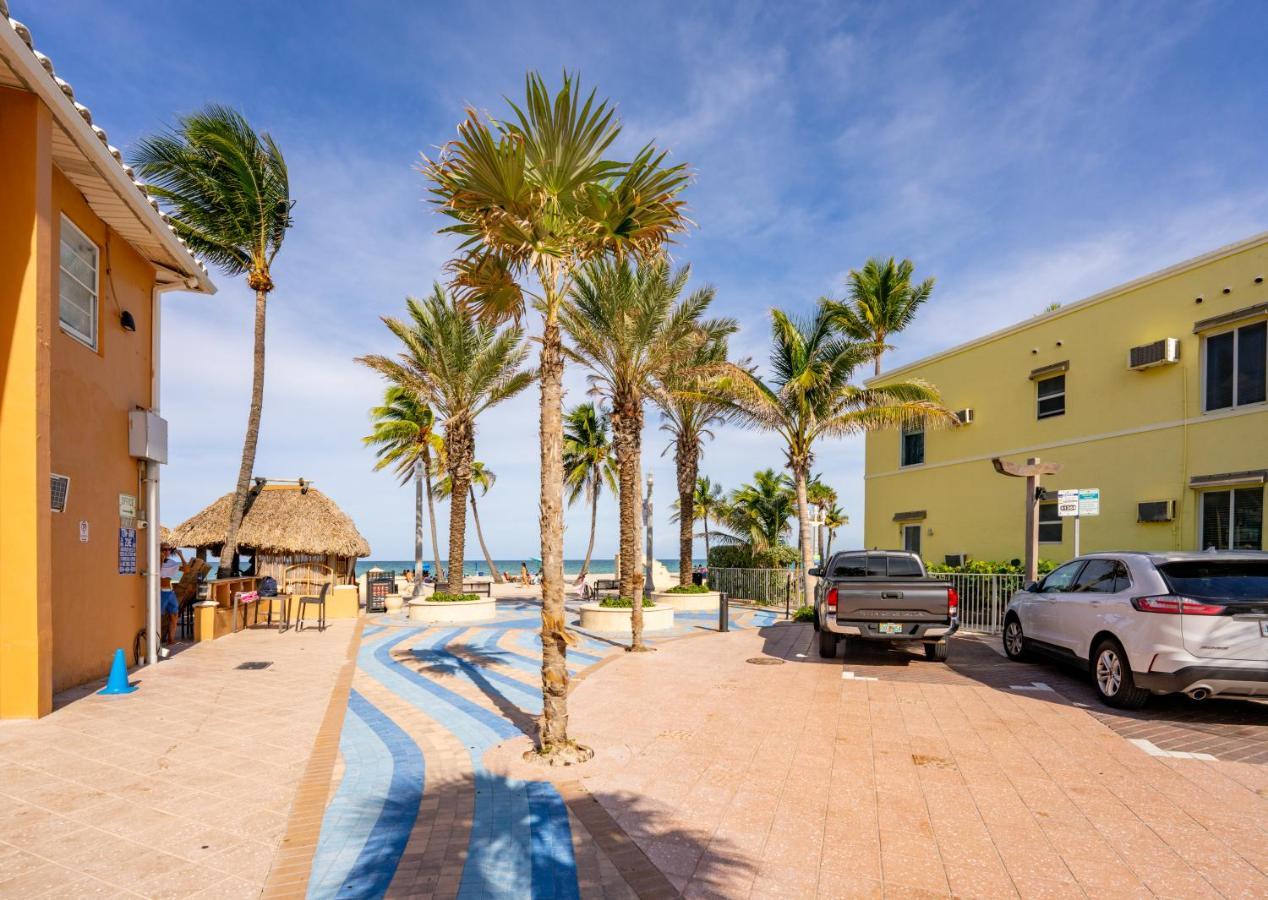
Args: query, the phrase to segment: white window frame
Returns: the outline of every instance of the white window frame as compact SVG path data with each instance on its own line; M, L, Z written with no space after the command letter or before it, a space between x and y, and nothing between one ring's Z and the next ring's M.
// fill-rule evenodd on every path
M1053 372L1049 375L1035 379L1035 400L1036 420L1040 421L1065 415L1067 410L1066 401L1068 385L1067 379L1068 371ZM1061 392L1041 397L1039 393L1039 388L1044 382L1062 377L1063 385ZM1060 412L1045 415L1040 413L1040 403L1044 400L1050 400L1059 396L1062 400L1062 407Z
M1229 540L1230 544L1236 519L1236 491L1240 489L1262 487L1264 492L1264 498L1268 501L1268 484L1259 484L1252 482L1224 485L1198 491L1198 498L1196 524L1195 546L1198 551L1205 551L1204 539L1205 501L1207 495L1224 493L1229 495ZM1266 546L1263 526L1261 525L1261 550ZM1229 550L1229 547L1220 547L1216 550Z
M1202 413L1221 413L1243 408L1265 405L1265 401L1255 401L1251 403L1239 403L1237 395L1238 391L1238 376L1239 342L1236 332L1242 328L1268 322L1268 317L1257 317L1235 323L1226 327L1201 333L1201 370L1200 384ZM1208 355L1208 339L1230 333L1234 335L1232 343L1233 347L1232 377L1233 401L1232 405L1213 408L1207 407Z
M94 241L68 217L63 213L61 217L61 226L63 230L69 228L93 248L93 265L94 279L97 283L93 285L86 285L63 267L61 263L62 243L62 235L59 233L59 274L58 297L58 322L62 331L94 351L98 349L100 286L100 249ZM91 318L92 335L85 335L64 321L61 314L62 297L61 292L63 278L71 278L77 284L91 292L92 299Z
M924 466L927 452L927 443L922 443L921 461L916 463L907 463L904 458L905 448L904 438L909 434L921 433L922 438L927 438L926 430L922 421L910 430L908 424L904 423L899 430L899 467L903 469Z
M1038 525L1038 532L1042 535L1042 525L1046 522L1042 517L1043 506L1051 506L1055 509L1058 504L1054 501L1041 501L1036 510L1036 517ZM1050 545L1054 546L1063 544L1065 536L1064 527L1064 521L1063 517L1058 516L1057 524L1061 525L1062 536L1060 541L1045 541L1040 538L1038 543L1045 545ZM1046 524L1053 524L1050 520Z

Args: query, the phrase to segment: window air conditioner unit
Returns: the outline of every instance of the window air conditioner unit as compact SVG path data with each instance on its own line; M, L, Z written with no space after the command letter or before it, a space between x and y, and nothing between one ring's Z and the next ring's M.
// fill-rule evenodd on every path
M144 409L134 409L129 412L129 455L134 458L167 464L167 422L155 413Z
M970 408L960 410L956 411L955 415L959 422L963 425L971 424L974 420L974 410Z
M1138 523L1156 523L1173 521L1175 516L1175 500L1161 500L1159 501L1138 502Z
M957 554L946 554L944 558L946 565L950 567L963 567L967 562L969 557L967 553L959 553Z
M1151 343L1130 348L1128 368L1138 371L1162 365L1174 364L1179 361L1180 347L1179 340L1175 338L1166 338Z
M51 511L56 512L64 512L67 504L70 480L68 476L51 474Z

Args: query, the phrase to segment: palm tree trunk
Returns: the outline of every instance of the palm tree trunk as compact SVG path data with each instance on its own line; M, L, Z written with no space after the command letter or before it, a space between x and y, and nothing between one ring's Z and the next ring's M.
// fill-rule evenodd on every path
M247 497L252 477L262 411L265 365L266 291L256 290L254 326L253 373L251 400L238 477L226 535L220 554L219 576L237 574L238 533L245 514Z
M503 579L492 559L490 555L483 536L477 508L476 498L476 494L473 489L470 493L470 498L474 522L476 527L478 540L485 560L490 569L492 577L496 583L502 583Z
M452 491L449 499L450 509L448 590L451 594L461 594L464 574L466 508L471 479L471 466L474 454L471 423L459 421L447 428L445 436L449 466L449 475Z
M582 577L586 576L591 559L595 540L597 519L597 512L598 490L596 484L592 481L588 486L591 504L591 523L588 544L581 572Z
M636 520L636 509L642 498L639 484L641 464L641 402L624 397L621 401L614 400L612 423L619 478L620 542L621 567L620 596L631 600L632 652L648 649L642 643L643 622L641 582L643 578L639 565L639 548L640 540Z
M420 597L422 593L423 575L424 529L423 521L424 515L424 470L422 458L415 459L414 475L416 494L414 548L415 562L413 597Z
M692 584L692 573L694 534L694 492L698 471L699 446L693 436L680 434L677 440L676 454L677 480L679 499L679 563L680 567L679 580L680 585L685 586Z
M444 570L442 566L438 546L437 521L434 506L433 489L431 477L431 463L430 454L425 452L424 465L425 490L429 515L430 530L436 581L437 585L444 579Z
M542 660L543 710L539 725L538 750L542 753L567 752L574 746L568 735L568 711L567 700L569 681L566 664L567 634L565 617L562 551L563 529L563 455L562 380L564 367L561 332L557 319L557 294L555 304L547 304L539 363L540 402L539 423L541 477L539 519L542 565ZM552 273L541 281L552 286L556 283Z
M809 571L812 566L812 550L810 542L809 507L807 496L807 470L803 467L797 467L794 471L796 490L798 513L799 536L804 594L803 603L809 603L813 595L812 583Z
M706 553L705 558L706 569L709 565L710 545L710 539L708 525L708 515L706 512L703 517L704 540Z

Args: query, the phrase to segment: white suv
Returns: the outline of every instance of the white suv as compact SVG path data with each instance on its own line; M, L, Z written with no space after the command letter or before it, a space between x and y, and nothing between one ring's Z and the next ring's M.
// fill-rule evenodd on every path
M1153 693L1183 692L1198 700L1215 695L1268 696L1268 552L1210 552L1196 553L1096 553L1066 563L1012 597L1005 614L1003 645L1009 659L1020 660L1039 650L1089 666L1100 698L1112 707L1137 708Z

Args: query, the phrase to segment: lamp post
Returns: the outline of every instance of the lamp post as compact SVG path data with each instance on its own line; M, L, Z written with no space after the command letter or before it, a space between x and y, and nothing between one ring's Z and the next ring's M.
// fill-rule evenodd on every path
M1025 558L1025 576L1027 584L1037 580L1038 550L1038 505L1043 494L1040 482L1042 475L1061 472L1062 464L1054 462L1043 463L1039 458L1029 458L1025 465L1009 462L999 458L992 458L992 464L998 474L1013 477L1024 477L1026 481L1025 521L1026 535Z
M645 573L644 589L643 593L645 597L650 597L653 589L652 584L653 562L653 522L652 518L653 506L652 500L653 488L653 474L649 471L647 477L646 495L643 508L644 520L646 530Z

